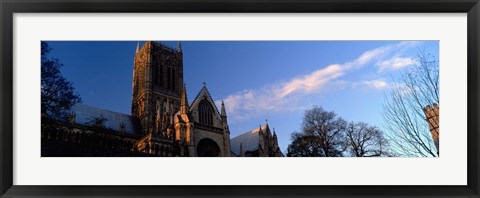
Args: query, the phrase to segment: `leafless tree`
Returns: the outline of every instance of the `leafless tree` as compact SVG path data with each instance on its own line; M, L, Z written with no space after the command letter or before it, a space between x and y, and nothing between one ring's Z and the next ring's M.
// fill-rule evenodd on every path
M293 141L289 147L287 156L293 156L294 153L302 153L309 154L309 156L339 157L341 157L345 148L345 137L344 132L346 125L346 121L339 117L333 112L326 111L321 107L314 106L312 109L305 111L305 113L302 125L302 133L291 136ZM304 148L306 150L298 152L294 149Z
M106 125L105 125L108 120L108 119L104 117L106 116L100 115L101 116L93 117L92 117L88 123L92 126L98 128L104 128L102 129L106 128Z
M346 139L345 143L349 154L354 157L371 157L390 156L388 150L389 148L387 139L384 137L383 132L376 127L370 126L366 123L362 122L354 123L356 122L350 122L347 126L345 131Z
M47 42L42 41L41 44L41 113L42 117L47 117L57 119L66 117L66 112L75 104L81 102L81 99L78 93L76 93L72 83L62 76L60 69L64 66L59 60L55 58L49 57L50 51L53 49L49 47Z
M315 136L310 135L306 135L302 133L296 132L295 132L291 134L291 139L292 141L287 150L287 157L322 157L324 156L324 152L322 151L319 139Z
M391 92L390 96L386 98L384 106L384 129L387 133L388 138L392 148L397 154L405 156L438 156L439 152L435 146L432 138L429 129L423 110L427 105L439 104L439 67L437 59L431 55L421 51L418 55L416 59L412 60L414 64L406 68L402 75L401 81L391 84Z

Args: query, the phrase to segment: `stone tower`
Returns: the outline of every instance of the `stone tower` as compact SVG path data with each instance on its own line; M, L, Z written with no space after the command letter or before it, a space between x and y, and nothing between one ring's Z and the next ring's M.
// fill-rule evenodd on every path
M439 109L438 104L433 104L433 108L429 105L428 105L423 109L426 116L426 120L429 126L429 127L431 134L433 140L437 150L437 155L439 152Z
M134 59L133 75L132 82L132 116L138 117L141 123L142 131L145 134L152 134L170 137L174 134L165 129L173 128L173 115L180 110L180 102L183 85L183 55L180 42L177 48L172 48L158 42L148 41L141 47L138 43Z

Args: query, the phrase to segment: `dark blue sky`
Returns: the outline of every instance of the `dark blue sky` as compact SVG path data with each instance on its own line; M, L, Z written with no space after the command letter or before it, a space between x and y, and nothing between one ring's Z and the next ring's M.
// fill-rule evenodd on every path
M276 129L282 151L286 150L291 132L300 129L303 112L314 105L323 106L325 110L333 111L349 121L363 121L377 126L381 125L381 114L383 102L393 78L398 77L399 73L410 65L412 59L421 49L438 56L438 41L419 42L380 41L182 41L184 56L184 80L186 84L188 97L191 103L205 81L214 100L225 100L232 137L264 124L266 118L271 127ZM123 113L130 114L133 62L137 41L50 41L49 44L53 49L50 55L57 58L65 65L61 71L67 79L73 82L76 89L80 94L85 104ZM165 42L173 48L177 45L175 41Z

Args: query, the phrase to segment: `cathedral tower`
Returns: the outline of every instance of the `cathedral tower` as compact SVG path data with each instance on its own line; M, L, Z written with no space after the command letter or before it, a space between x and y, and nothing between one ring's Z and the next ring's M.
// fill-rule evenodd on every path
M170 137L174 134L167 133L168 129L173 127L173 115L180 110L181 93L183 88L183 53L179 42L177 48L172 48L158 42L147 41L141 48L138 43L134 59L134 63L132 83L132 110L131 115L139 118L141 122L142 132L145 134L151 133Z

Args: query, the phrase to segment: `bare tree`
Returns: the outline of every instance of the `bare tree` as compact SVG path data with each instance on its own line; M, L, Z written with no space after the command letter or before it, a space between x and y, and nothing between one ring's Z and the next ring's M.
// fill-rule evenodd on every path
M412 60L414 64L405 70L400 81L392 84L390 97L386 98L384 106L384 128L387 133L388 138L392 148L397 154L407 156L438 156L439 152L435 145L429 130L423 109L428 105L439 104L439 68L438 61L432 56L421 51L415 60Z
M72 83L63 77L60 70L63 65L58 59L49 57L48 55L52 49L48 45L48 43L42 41L41 44L41 109L42 117L45 116L51 118L61 118L65 117L65 112L71 108L75 104L81 102L81 99L78 93L76 93Z
M321 145L319 140L316 136L303 134L304 133L295 132L291 134L291 140L292 140L291 144L289 144L287 151L287 157L323 157L324 153L321 148Z
M302 125L302 134L297 134L292 136L293 144L289 145L287 157L290 153L290 157L295 153L301 153L310 154L313 156L336 157L341 157L345 148L345 137L344 132L346 125L346 121L339 117L333 112L326 111L321 107L314 106L312 109L305 111L305 113ZM307 149L304 151L297 151L297 148Z
M346 144L347 150L351 156L356 157L371 157L390 156L388 150L389 148L387 139L383 136L383 132L376 127L370 126L366 123L362 122L354 123L356 122L350 122L347 126L345 133L346 135Z
M106 116L100 115L96 117L92 117L88 123L89 124L94 127L99 128L107 128L106 125L106 121L107 123L108 119L104 117Z

